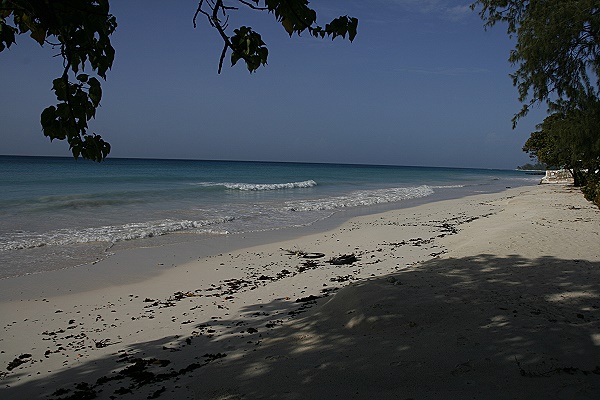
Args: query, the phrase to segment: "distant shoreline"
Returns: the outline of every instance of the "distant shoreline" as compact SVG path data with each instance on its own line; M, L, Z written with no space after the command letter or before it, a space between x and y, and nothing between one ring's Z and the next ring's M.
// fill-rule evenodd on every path
M152 161L159 161L206 162L241 163L289 164L327 165L334 166L386 167L431 168L465 170L472 169L487 170L508 171L512 168L465 167L445 166L412 165L398 164L380 164L358 163L343 163L335 162L335 163L321 162L287 161L265 160L241 160L219 159L201 159L179 158L163 158L141 157L109 157L102 162L113 160L129 160ZM4 157L36 158L43 159L41 158L68 160L75 162L95 164L103 164L93 161L82 159L77 159L67 156L51 156L43 155L39 156L25 155L0 155L0 158ZM517 168L515 171L519 171Z

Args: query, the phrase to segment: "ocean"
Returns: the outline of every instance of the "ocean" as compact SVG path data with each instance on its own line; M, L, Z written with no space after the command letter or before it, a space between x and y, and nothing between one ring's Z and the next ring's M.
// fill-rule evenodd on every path
M537 184L540 178L520 171L502 170L336 164L140 159L109 159L101 163L57 157L0 156L0 279L87 264L104 258L117 248L153 246L180 241L190 241L201 237L280 229L297 226L305 226L341 213L352 215L365 214L446 198L455 198L478 193L497 192L505 188Z

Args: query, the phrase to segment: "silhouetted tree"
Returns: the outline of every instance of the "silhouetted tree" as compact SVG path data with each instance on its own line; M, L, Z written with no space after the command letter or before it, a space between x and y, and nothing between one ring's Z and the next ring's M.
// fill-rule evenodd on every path
M16 37L26 33L41 45L49 45L58 49L63 61L63 69L61 75L53 81L52 87L58 101L56 105L49 106L41 113L41 123L44 135L52 139L67 140L74 157L80 157L97 161L103 160L110 153L110 145L100 135L88 132L88 122L95 116L102 97L100 81L83 70L90 71L106 81L106 72L112 67L115 55L110 39L117 26L116 18L110 13L109 0L0 0L0 52L16 43ZM351 42L356 34L358 19L342 15L322 27L316 24L317 15L306 0L200 0L193 21L195 27L198 15L204 15L212 27L216 29L223 40L224 46L219 62L219 74L228 49L230 50L232 66L242 59L251 73L267 62L268 50L260 35L249 27L243 26L233 30L232 34L228 32L229 14L243 7L258 11L271 13L290 35L307 31L314 37L348 37Z

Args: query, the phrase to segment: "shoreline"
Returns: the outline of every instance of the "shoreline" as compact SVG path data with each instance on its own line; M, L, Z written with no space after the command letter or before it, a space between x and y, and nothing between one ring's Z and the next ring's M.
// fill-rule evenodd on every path
M70 160L20 159L2 160L6 166L7 189L0 198L0 211L3 215L1 228L0 278L80 266L101 260L112 250L189 240L186 236L248 232L309 224L338 210L390 203L394 207L408 197L426 196L432 191L493 191L516 185L532 184L531 177L511 170L309 164L273 165L258 162L246 163L201 161L174 162L167 160L122 160L104 165L86 164L74 169ZM47 179L48 167L58 172L50 183ZM464 189L448 189L464 185Z
M523 387L541 397L559 388L577 388L577 394L598 393L600 378L593 364L599 357L600 257L596 249L600 238L600 212L573 190L562 186L525 186L498 193L476 195L354 217L334 228L276 242L258 243L198 259L197 253L177 254L185 260L172 267L173 252L161 247L118 253L105 267L121 273L119 277L104 272L95 289L56 295L56 284L70 285L66 280L38 279L44 291L31 287L23 293L1 294L0 389L10 398L41 397L64 398L84 389L106 399L122 390L122 398L181 397L205 399L232 398L308 398L340 396L346 398L381 398L437 396L448 392L491 398L512 398L506 394ZM133 262L151 267L152 275L140 281L127 279L119 265ZM326 260L344 254L355 254L358 260L350 264L330 265ZM315 260L301 258L286 249L326 254ZM553 382L520 378L550 371ZM505 392L488 393L485 385L498 378L492 387L506 386ZM146 379L132 373L136 369L145 373ZM52 396L59 387L70 391ZM569 339L548 333L563 332ZM76 390L73 383L88 382ZM575 374L560 373L570 367Z
M24 275L12 276L0 279L0 301L23 300L30 298L30 293L39 293L38 297L58 296L108 287L115 285L136 283L161 274L173 267L195 260L242 249L284 240L290 240L338 228L351 219L398 210L402 210L448 200L453 200L486 194L500 193L508 189L517 189L531 186L523 186L489 189L484 193L478 193L472 187L470 192L464 192L464 188L437 192L429 196L408 199L395 203L386 203L379 205L336 210L329 216L301 226L291 226L261 231L241 232L228 235L190 235L190 240L176 240L161 236L148 239L137 239L140 243L134 246L126 242L118 242L115 249L109 248L107 255L99 260L78 265ZM147 259L158 260L152 263L145 262ZM165 259L164 254L170 254L171 258ZM52 287L53 291L48 291L48 287ZM117 279L111 278L116 275Z

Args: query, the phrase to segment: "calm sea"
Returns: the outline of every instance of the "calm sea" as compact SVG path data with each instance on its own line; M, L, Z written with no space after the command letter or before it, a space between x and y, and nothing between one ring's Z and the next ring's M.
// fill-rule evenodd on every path
M88 263L105 257L114 245L133 247L148 245L148 238L161 238L166 241L186 241L198 235L224 235L310 224L338 212L351 209L365 213L379 211L382 207L397 208L417 198L425 202L442 197L459 197L475 193L495 192L510 187L536 184L540 178L519 171L443 168L326 164L137 159L109 159L101 164L68 158L0 156L0 278L40 272Z

